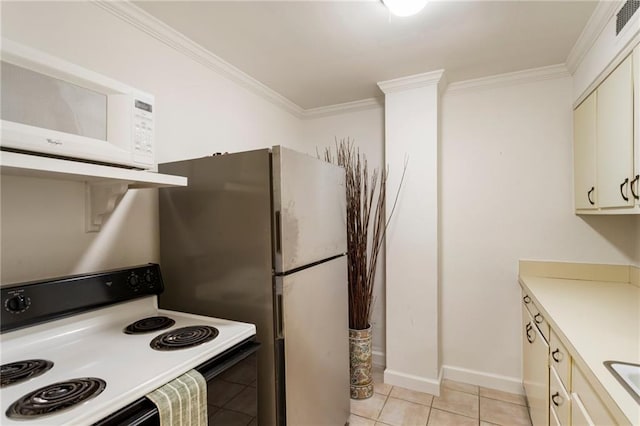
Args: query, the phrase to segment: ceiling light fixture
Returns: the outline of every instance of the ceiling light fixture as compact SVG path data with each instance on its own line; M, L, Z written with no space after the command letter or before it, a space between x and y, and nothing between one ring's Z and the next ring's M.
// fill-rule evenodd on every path
M403 17L408 16L414 15L424 8L428 0L382 0L382 1L392 14Z

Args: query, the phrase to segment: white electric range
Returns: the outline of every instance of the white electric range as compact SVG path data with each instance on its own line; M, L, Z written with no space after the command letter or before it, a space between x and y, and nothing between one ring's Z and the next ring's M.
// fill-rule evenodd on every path
M157 309L157 296L163 287L158 265L152 264L128 269L24 284L2 289L1 376L0 398L2 409L1 425L128 424L157 424L149 418L157 415L157 410L145 395L186 372L196 367L208 382L220 377L232 366L246 359L257 350L255 325L178 312ZM234 384L250 390L255 383L246 382Z

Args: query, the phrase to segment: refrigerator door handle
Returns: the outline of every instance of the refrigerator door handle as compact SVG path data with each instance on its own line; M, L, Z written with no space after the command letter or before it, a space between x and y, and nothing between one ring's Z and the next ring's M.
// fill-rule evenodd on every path
M276 211L275 212L275 236L276 252L278 253L282 253L281 232L281 214L279 210L278 210Z
M276 298L275 303L275 328L276 326L275 335L275 339L284 339L283 322L283 283L281 277L276 277L275 286L275 294Z

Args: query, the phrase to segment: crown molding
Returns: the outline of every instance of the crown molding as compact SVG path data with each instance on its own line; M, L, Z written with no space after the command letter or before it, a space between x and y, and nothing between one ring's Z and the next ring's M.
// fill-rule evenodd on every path
M269 101L299 118L303 118L305 110L296 104L214 54L140 8L127 1L93 0L93 3L140 30L181 53Z
M349 102L314 108L304 110L302 117L304 119L310 119L317 118L350 112L354 112L377 108L382 108L384 105L384 98L380 97L371 98Z
M570 77L568 70L564 64L554 65L531 69L495 75L486 77L451 83L447 88L446 92L447 94L476 89L487 88L492 88L520 84L529 83L559 78Z
M379 88L386 94L434 85L440 83L444 73L444 69L424 73L378 82Z
M599 1L595 9L566 59L566 65L569 72L573 75L589 50L591 49L597 39L605 28L607 24L612 17L623 4L624 1Z

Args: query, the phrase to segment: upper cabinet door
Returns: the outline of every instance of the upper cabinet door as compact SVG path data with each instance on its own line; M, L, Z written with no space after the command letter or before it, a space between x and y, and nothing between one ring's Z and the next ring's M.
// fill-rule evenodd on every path
M607 77L597 90L597 172L598 203L600 208L607 208L633 206L634 201L630 186L632 178L633 168L633 71L632 55L630 55Z
M597 209L596 167L596 103L597 95L595 91L587 98L586 98L574 112L574 185L575 209Z

